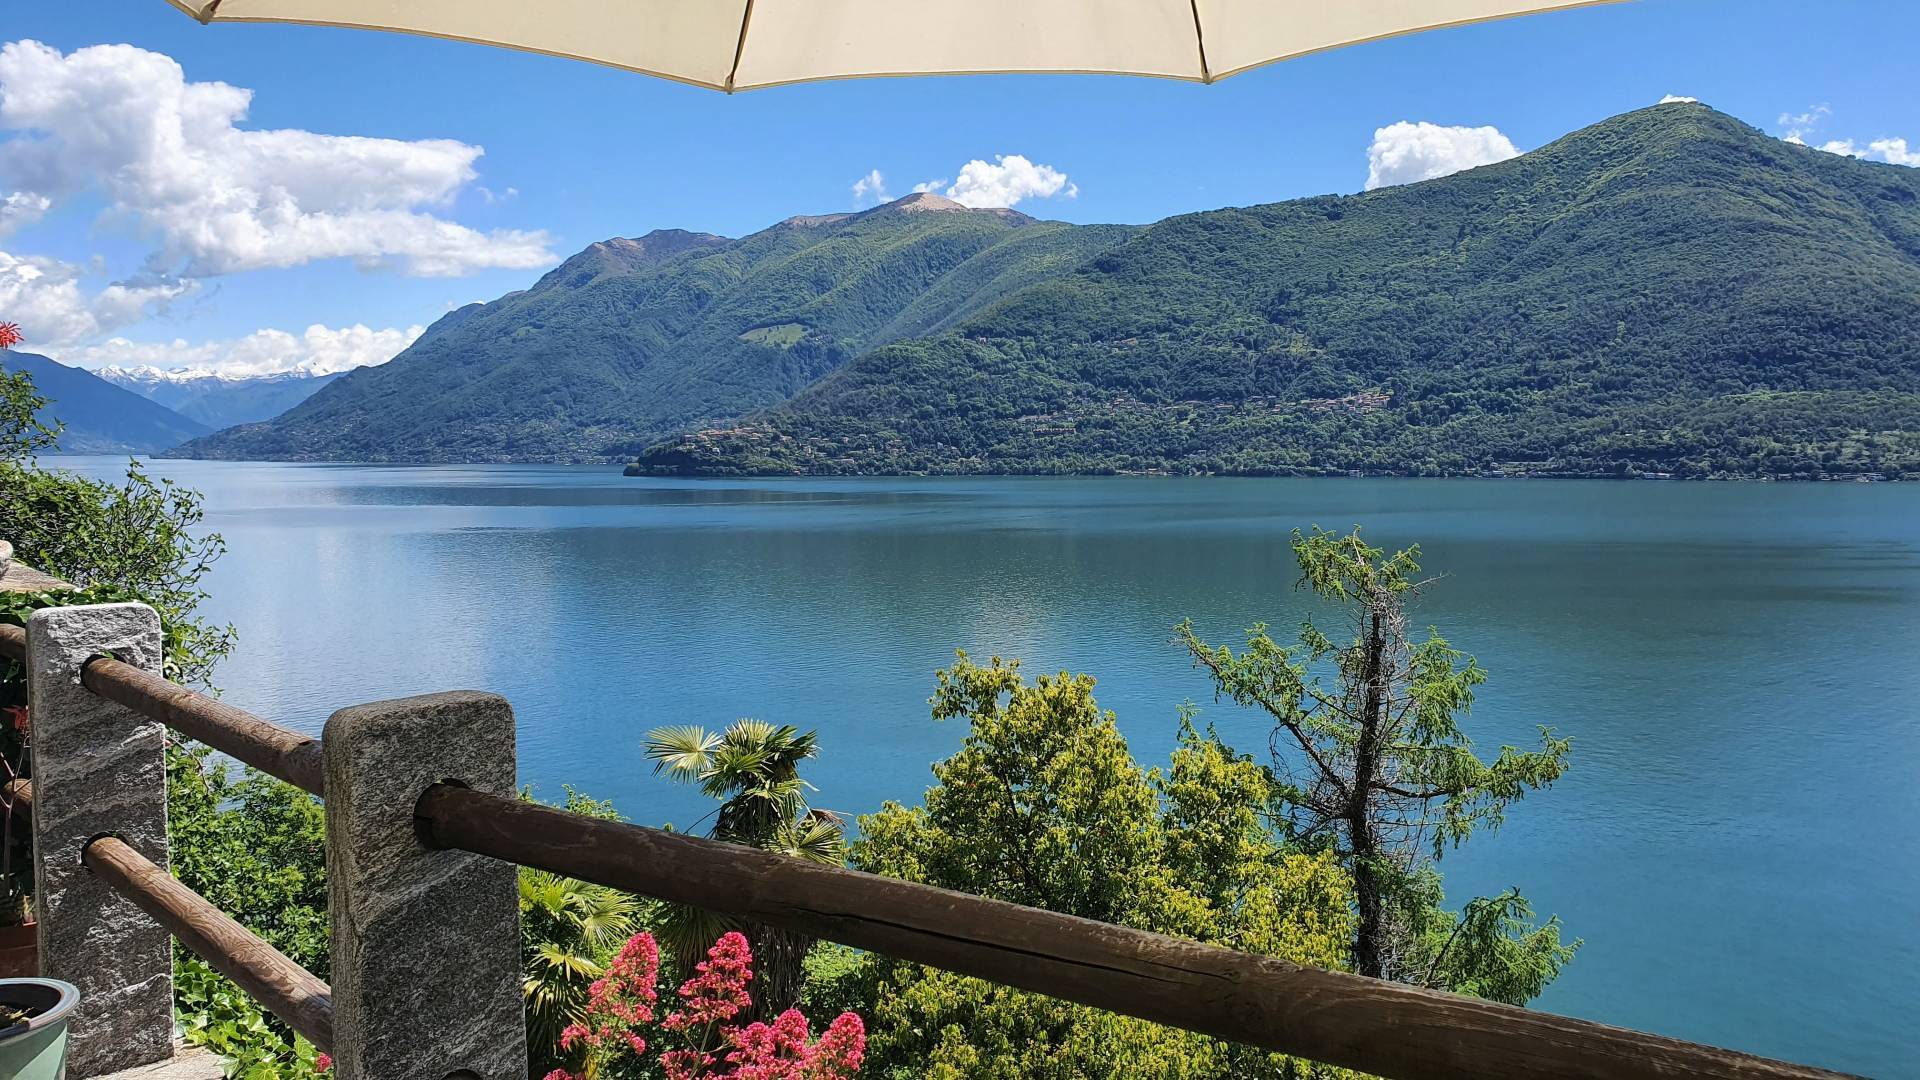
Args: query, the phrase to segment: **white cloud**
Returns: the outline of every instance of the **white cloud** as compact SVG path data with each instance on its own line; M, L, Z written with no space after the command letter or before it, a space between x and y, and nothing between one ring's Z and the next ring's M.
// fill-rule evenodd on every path
M1012 207L1027 198L1076 197L1079 191L1066 174L1049 165L1032 163L1025 155L996 155L995 164L975 158L962 167L946 196L968 207Z
M358 324L337 329L315 324L298 336L279 329L263 329L238 339L192 343L180 338L169 342L135 342L119 336L91 346L59 350L60 361L84 367L151 368L190 376L211 374L229 377L247 377L297 371L320 375L384 363L417 339L425 327L374 329Z
M555 261L544 232L475 230L437 214L474 180L482 148L447 139L403 140L241 128L253 92L219 82L188 82L180 65L166 55L126 45L90 46L66 55L35 41L19 41L0 47L0 132L12 133L0 146L0 197L41 209L93 192L108 202L105 221L128 220L157 241L150 270L196 277L345 257L365 266L396 265L417 276L453 276L487 268L539 268Z
M1783 113L1777 118L1776 125L1787 130L1781 137L1784 141L1800 145L1806 145L1806 139L1832 112L1831 106L1823 103L1812 107L1801 113Z
M1868 148L1868 155L1891 164L1920 167L1920 150L1910 149L1907 140L1903 138L1886 138L1872 141Z
M1511 159L1521 153L1512 142L1495 127L1442 126L1427 122L1402 121L1376 130L1368 152L1370 166L1366 190L1438 178L1467 169Z
M1885 137L1871 140L1863 147L1853 138L1830 139L1820 143L1817 148L1829 153L1912 167L1920 167L1920 150L1912 149L1906 138ZM1780 137L1787 142L1802 146L1812 145L1808 140L1833 112L1830 106L1823 103L1798 114L1783 113L1778 118L1776 125L1787 130Z
M876 204L890 201L882 172L877 167L855 181L851 188L853 199L856 206L864 205L869 199Z
M911 191L917 194L936 192L941 188L946 186L949 182L947 178L942 177L921 182L914 185Z
M51 199L31 192L19 191L0 196L0 236L4 236L11 231L31 224L43 216L51 207Z
M1669 94L1663 97L1657 104L1690 103L1698 103L1699 99L1695 97L1687 96L1682 96Z
M55 346L89 338L131 323L197 289L197 283L180 279L154 278L115 283L91 295L81 286L82 268L56 259L0 251L0 314L21 325L29 345Z
M1853 139L1829 140L1817 148L1829 153L1912 167L1920 167L1920 150L1911 149L1905 138L1883 138L1872 140L1863 148Z

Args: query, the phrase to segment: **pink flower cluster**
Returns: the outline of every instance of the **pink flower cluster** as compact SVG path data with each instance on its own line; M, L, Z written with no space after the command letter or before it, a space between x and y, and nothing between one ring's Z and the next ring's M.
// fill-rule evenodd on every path
M841 1013L815 1043L810 1043L809 1021L796 1009L788 1009L770 1024L758 1023L726 1033L731 1048L725 1057L732 1071L716 1074L733 1080L840 1080L856 1076L864 1057L865 1035L863 1023L855 1013Z
M666 1019L665 1025L669 1030L684 1032L700 1026L723 1023L752 1005L747 988L753 976L751 949L745 937L736 931L722 936L709 951L707 959L696 964L694 977L686 981L678 990L682 1003L681 1009Z
M752 953L746 938L737 932L724 935L678 990L679 1004L659 1025L682 1044L661 1053L659 1063L669 1080L852 1080L864 1059L865 1031L860 1017L842 1012L814 1042L808 1019L796 1009L789 1009L770 1024L759 1022L743 1027L730 1023L751 1005ZM638 1059L649 1047L635 1028L653 1021L659 958L653 936L643 932L630 940L602 978L591 987L587 1022L569 1026L561 1035L561 1050L604 1063L628 1051ZM580 1080L580 1075L561 1069L549 1073L545 1080Z
M560 1034L560 1047L565 1052L604 1057L615 1056L624 1048L637 1056L645 1053L648 1044L633 1029L654 1019L653 1006L657 998L654 988L659 966L658 946L650 934L643 933L630 939L602 976L589 986L588 1022L571 1024ZM578 1080L564 1070L554 1070L545 1080Z

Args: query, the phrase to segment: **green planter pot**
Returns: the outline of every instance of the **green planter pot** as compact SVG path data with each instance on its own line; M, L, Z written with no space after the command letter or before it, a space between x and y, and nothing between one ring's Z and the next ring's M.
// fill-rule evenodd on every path
M0 1076L12 1080L63 1080L66 1062L68 1021L79 1000L78 991L72 984L53 979L0 979L0 1004L34 1013L29 1021L0 1030Z

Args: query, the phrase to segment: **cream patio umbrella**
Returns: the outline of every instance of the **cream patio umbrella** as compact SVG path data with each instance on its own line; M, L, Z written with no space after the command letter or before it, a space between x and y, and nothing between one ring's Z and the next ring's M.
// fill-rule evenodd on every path
M825 79L963 73L1101 73L1152 76L1209 83L1264 64L1337 47L1426 30L1618 0L914 0L168 0L203 23L273 22L386 30L480 43L594 62L728 92Z

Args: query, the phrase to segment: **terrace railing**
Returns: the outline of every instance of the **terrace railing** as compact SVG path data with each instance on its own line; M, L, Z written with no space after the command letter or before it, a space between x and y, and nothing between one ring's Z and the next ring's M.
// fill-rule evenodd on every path
M1399 1080L1710 1077L1813 1078L1836 1073L1626 1029L1312 967L641 826L589 818L515 798L514 715L500 696L462 691L355 706L333 714L317 741L159 677L159 620L139 604L41 609L21 628L0 625L0 656L23 660L29 675L36 770L30 800L43 971L83 989L71 1036L73 1080L158 1060L171 1053L169 934L240 985L282 1021L331 1054L340 1080L520 1080L527 1068L515 868L530 866L1196 1032ZM163 726L324 798L333 978L330 988L168 875Z

